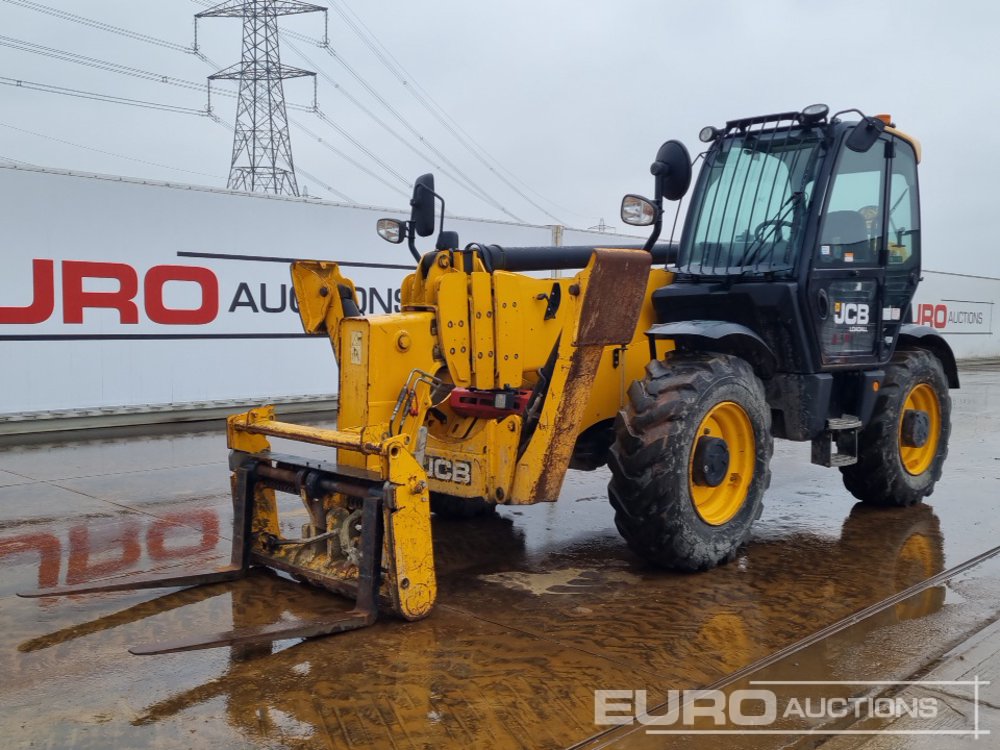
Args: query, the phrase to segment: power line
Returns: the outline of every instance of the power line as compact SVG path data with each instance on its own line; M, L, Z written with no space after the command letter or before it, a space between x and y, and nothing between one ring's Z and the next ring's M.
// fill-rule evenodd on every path
M148 165L159 167L185 173L216 178L220 178L220 175L215 175L171 166L93 147L82 144L14 126L0 121L0 126L8 129L27 134L51 141L98 153Z
M81 24L86 26L140 41L188 53L194 53L194 49L180 44L149 35L127 29L51 7L31 0L2 0L8 3L65 20Z
M342 158L360 170L364 172L391 190L409 199L409 193L390 183L331 144L326 141L320 136L310 130L298 120L290 119L291 122L308 135L312 137L321 145ZM405 186L409 184L404 178L399 177Z
M206 117L209 113L205 110L134 99L58 86L43 83L4 77L0 77L0 84L23 89L107 102L156 110Z
M389 133L423 160L447 176L477 198L517 220L522 221L518 217L506 210L504 206L475 185L474 181L437 149L404 118L382 99L382 104L425 146L451 167L452 172L440 165L414 146L387 123L363 104L323 69L286 38L283 43L317 71L318 75L339 91L349 101L370 117ZM282 37L287 37L291 32L282 32Z
M33 163L20 160L9 157L0 154L0 160L4 161L20 166L35 167L39 167L39 165Z
M209 104L213 94L237 99L238 94L233 91L214 89L204 84L137 68L72 52L59 48L48 47L12 37L0 35L0 45L19 51L36 54L71 63L119 74L202 92L208 92ZM288 103L289 108L307 112L313 111L316 107ZM214 65L208 58L203 58L206 63Z
M37 44L16 38L0 35L0 45L16 50L45 56L63 61L125 75L190 89L205 91L205 86L196 82L156 73L60 49ZM236 96L233 92L229 96Z
M331 0L331 7L336 12L382 64L441 125L445 128L488 169L492 172L506 185L534 207L558 223L563 223L558 218L534 201L496 169L488 160L486 151L471 139L437 103L433 101L425 91L413 82L412 78L363 22L351 11L357 19L357 23L338 5L337 0ZM489 157L499 166L499 162L493 157Z
M337 190L317 177L310 172L300 167L297 168L298 173L319 185L328 192L335 196L340 198L348 204L356 205L360 205L359 202L353 199L341 192Z
M315 111L316 116L347 139L360 150L405 185L409 186L410 181L382 160L366 147L358 141L339 125L328 117L323 111L318 108Z
M405 128L440 159L446 163L456 172L463 174L461 170L426 138L418 132L408 120L396 109L370 84L329 45L325 45L321 47L332 57L374 98ZM480 188L474 188L481 198L519 223L525 223L523 219L514 214L498 201ZM308 37L298 33L286 30L282 36L303 40L310 41ZM324 75L321 66L315 66L322 77ZM466 177L467 182L472 185L476 184L471 179ZM297 51L294 46L286 42L293 50ZM302 55L305 60L309 59Z

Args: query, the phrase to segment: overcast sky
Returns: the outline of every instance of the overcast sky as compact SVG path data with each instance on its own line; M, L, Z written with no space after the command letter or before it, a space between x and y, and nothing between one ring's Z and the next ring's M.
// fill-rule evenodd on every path
M1000 69L1000 4L987 0L945 3L926 0L808 2L804 0L692 1L400 2L334 0L355 13L411 76L498 165L488 168L438 122L382 64L336 12L329 12L330 43L337 55L287 36L281 51L284 64L319 69L340 86L319 80L319 107L326 116L407 181L431 169L452 213L544 224L559 222L584 229L603 221L620 230L617 207L624 192L652 192L649 164L662 140L679 137L696 154L698 129L739 116L798 109L814 102L891 114L900 128L919 137L925 150L921 173L926 268L1000 276L998 249L984 219L995 215L1000 156L983 138L1000 114L996 83ZM225 186L233 134L207 117L144 109L0 86L0 157L59 168ZM21 0L0 0L0 43L14 39L202 84L212 66L189 52L141 42L27 9ZM301 186L312 195L336 200L322 184L368 205L403 207L408 187L314 113L291 110L293 148ZM204 92L126 76L0 46L0 76L204 110ZM184 46L192 44L193 15L203 7L193 0L43 0L46 5ZM239 60L241 25L238 19L208 19L200 23L200 51L222 68ZM281 29L321 38L322 14L281 18ZM434 168L445 165L428 143L492 198L486 202ZM302 79L285 82L288 102L310 106L313 85ZM338 62L344 60L417 132L415 136ZM214 111L231 124L235 115L235 99L216 95ZM305 129L381 177L377 180L318 142ZM413 147L407 146L346 96L350 95ZM530 201L499 179L498 172L521 190Z

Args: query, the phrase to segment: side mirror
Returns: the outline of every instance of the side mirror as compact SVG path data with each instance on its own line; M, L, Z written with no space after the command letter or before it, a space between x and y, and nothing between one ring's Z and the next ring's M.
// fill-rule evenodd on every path
M654 203L645 197L633 194L627 194L622 201L620 215L623 222L632 226L649 226L655 222L658 211Z
M856 125L846 140L846 145L850 150L861 153L867 152L875 143L884 130L886 124L877 118L865 117L861 122Z
M426 174L417 178L415 183L411 203L411 221L418 236L423 237L429 236L435 232L434 178L433 174Z
M384 240L393 244L399 244L404 241L406 233L406 227L404 222L396 219L379 219L377 223L377 234Z
M676 140L669 140L660 147L655 160L650 169L656 180L656 190L657 200L661 197L673 201L678 200L684 196L689 188L692 176L691 160L688 152L684 144Z

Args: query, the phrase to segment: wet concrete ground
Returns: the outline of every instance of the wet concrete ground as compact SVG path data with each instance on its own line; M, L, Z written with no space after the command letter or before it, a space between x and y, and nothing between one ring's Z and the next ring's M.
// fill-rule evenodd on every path
M752 541L735 563L695 577L648 569L630 553L616 532L605 494L607 472L571 472L559 503L503 510L494 518L434 524L440 593L430 618L409 624L385 618L368 630L261 650L222 649L149 657L130 657L127 645L349 609L348 602L272 575L196 589L36 600L15 599L13 592L146 570L201 570L228 559L231 515L225 442L222 432L181 433L0 448L0 721L4 747L144 748L461 747L671 746L682 740L700 748L720 745L597 726L594 721L595 689L647 690L651 701L671 690L737 683L745 669L886 598L1000 544L997 491L1000 486L1000 369L982 368L963 372L963 389L954 393L953 435L944 478L926 506L877 512L854 504L835 471L809 465L809 446L778 442L773 463L774 478ZM994 559L873 614L862 622L759 668L801 678L900 679L923 667L1000 613L1000 564ZM793 739L770 737L745 746L784 747ZM298 454L322 455L321 449L295 446Z

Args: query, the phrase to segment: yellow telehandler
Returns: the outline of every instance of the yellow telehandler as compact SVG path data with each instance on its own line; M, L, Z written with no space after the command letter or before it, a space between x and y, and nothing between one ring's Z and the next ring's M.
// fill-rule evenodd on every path
M609 492L619 530L633 551L654 565L700 571L733 558L762 510L774 437L811 441L813 463L840 468L848 491L873 505L911 505L930 493L940 476L950 429L949 387L959 387L954 355L939 334L906 321L921 270L917 167L920 145L883 117L813 105L802 110L734 120L700 132L706 150L678 244L658 244L665 200L680 200L691 186L692 161L681 142L665 142L652 165L656 197L625 196L622 221L654 228L644 248L504 248L473 243L461 248L457 235L447 230L430 174L416 180L410 221L380 220L376 231L390 243L408 242L417 267L403 282L400 313L362 316L353 284L334 261L296 261L290 268L304 329L329 338L340 369L337 430L281 423L268 405L228 418L235 525L231 565L199 576L136 578L33 592L32 597L234 580L257 564L354 598L356 608L337 620L285 623L133 648L133 653L155 653L323 635L369 626L381 609L413 621L429 614L437 597L430 516L487 513L496 506L556 501L567 469L611 465ZM329 447L329 460L310 460L273 451L271 438ZM310 519L301 530L282 522L277 498L297 494ZM414 240L438 232L435 249L420 255ZM551 279L529 273L548 270L574 273Z

